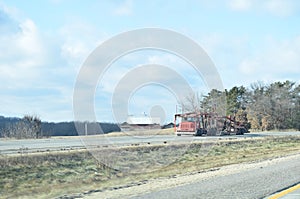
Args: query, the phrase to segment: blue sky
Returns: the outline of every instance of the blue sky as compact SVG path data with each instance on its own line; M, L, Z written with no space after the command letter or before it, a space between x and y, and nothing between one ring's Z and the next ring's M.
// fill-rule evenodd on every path
M68 121L73 120L73 92L76 79L82 65L92 51L104 41L120 33L139 28L152 27L170 29L190 37L202 47L213 61L220 75L225 89L241 85L248 86L252 83L258 81L268 82L290 80L299 82L300 70L300 2L296 0L224 0L206 1L202 0L194 1L150 1L120 0L112 1L46 0L42 1L0 0L0 100L1 104L0 115L9 116L21 116L25 114L35 114L48 121ZM190 85L196 92L203 93L209 90L201 78L195 75L193 69L186 63L174 55L164 52L146 50L142 52L135 52L125 56L113 63L105 75L99 79L99 84L95 92L95 113L98 121L115 121L111 110L119 107L112 107L112 96L115 88L122 77L135 66L152 63L172 66ZM128 102L128 114L138 115L144 112L149 113L153 107L162 106L166 120L161 123L170 122L178 102L172 93L156 85L146 85L133 92Z

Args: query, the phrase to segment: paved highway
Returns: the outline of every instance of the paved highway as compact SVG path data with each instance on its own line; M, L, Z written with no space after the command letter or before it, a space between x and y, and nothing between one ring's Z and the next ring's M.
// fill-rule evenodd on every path
M113 199L125 198L144 199L153 198L157 199L164 198L211 198L251 198L264 198L277 199L279 195L288 198L299 198L299 193L297 189L300 188L300 153L292 155L256 162L236 164L219 167L205 172L193 173L189 173L182 175L178 175L153 179L148 180L132 186L127 186L117 187L102 191L92 190L78 196L88 199L108 198ZM291 193L288 195L284 194Z
M241 171L239 172L223 176L216 176L210 179L202 180L193 183L171 188L133 197L142 199L153 198L159 199L168 198L170 199L175 198L222 198L245 198L249 199L254 198L264 198L278 191L299 183L300 181L300 154L292 158L287 158L286 160L273 163L271 162L245 170L241 169Z
M300 132L276 132L268 133L262 132L264 133L251 133L243 135L235 136L237 135L225 136L208 136L200 137L186 136L164 135L142 136L121 136L117 137L107 136L103 136L63 137L59 137L44 139L32 139L20 140L0 139L0 154L28 153L31 152L52 151L55 150L76 149L80 149L88 147L99 146L125 146L141 144L161 144L165 142L170 143L190 142L206 140L232 139L245 137L247 138L267 136L271 136L300 135Z

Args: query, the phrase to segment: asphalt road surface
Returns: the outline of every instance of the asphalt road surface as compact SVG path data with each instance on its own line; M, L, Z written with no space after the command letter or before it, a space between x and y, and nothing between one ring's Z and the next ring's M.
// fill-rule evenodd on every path
M243 138L259 137L266 136L273 136L300 135L300 132L276 132L268 133L262 132L264 133L251 133L243 135L219 136L205 136L201 137L189 136L162 135L144 136L124 136L116 137L100 136L66 137L60 138L60 137L44 139L32 139L20 140L0 139L0 154L5 154L28 153L35 152L52 151L63 150L82 149L91 147L104 146L127 146L141 144L155 144L170 143L191 142L196 141L228 139Z
M144 199L151 198L161 199L166 198L170 199L175 198L245 198L249 199L254 198L264 198L278 191L296 184L300 182L300 155L290 158L289 158L281 162L273 163L253 168L224 176L216 176L210 179L200 181L185 185L149 193L147 194L136 196L133 198L140 198Z

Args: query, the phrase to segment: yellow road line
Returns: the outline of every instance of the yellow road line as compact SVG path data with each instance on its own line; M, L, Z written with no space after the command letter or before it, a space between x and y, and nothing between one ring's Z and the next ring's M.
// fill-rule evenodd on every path
M294 186L289 188L290 189L287 189L276 194L268 198L269 199L277 199L286 195L287 194L292 192L300 188L300 184L298 184Z

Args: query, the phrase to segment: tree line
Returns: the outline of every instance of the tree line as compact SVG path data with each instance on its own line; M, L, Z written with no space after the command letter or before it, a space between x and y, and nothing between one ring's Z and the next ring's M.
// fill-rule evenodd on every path
M235 86L230 89L225 89L223 92L215 89L211 90L207 95L203 95L195 94L188 96L186 100L183 104L185 111L193 111L216 112L222 115L235 115L238 120L247 120L252 130L270 130L274 129L278 130L289 129L295 129L300 130L300 85L294 82L286 80L288 81L282 82L278 81L273 83L267 84L263 82L258 82L251 84L249 88L242 86Z
M23 118L16 118L6 117L0 116L0 137L17 138L15 139L38 138L56 136L76 136L78 135L76 127L74 122L60 122L56 123L52 122L42 122L38 116L25 115ZM87 132L89 135L94 134L100 134L120 131L119 125L112 123L86 122L76 122L78 127L79 126L87 127Z

